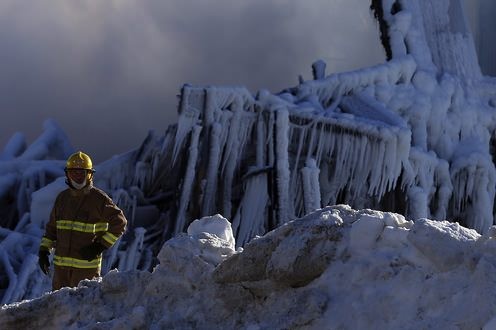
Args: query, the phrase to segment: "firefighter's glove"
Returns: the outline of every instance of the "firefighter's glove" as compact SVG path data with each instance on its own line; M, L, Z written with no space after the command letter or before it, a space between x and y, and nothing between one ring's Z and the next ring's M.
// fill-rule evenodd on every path
M85 259L89 261L96 259L98 255L99 255L105 250L105 246L97 242L94 242L90 244L81 248L80 251L81 256Z
M49 270L50 266L49 257L49 251L47 250L40 250L39 253L39 265L44 274L48 275Z

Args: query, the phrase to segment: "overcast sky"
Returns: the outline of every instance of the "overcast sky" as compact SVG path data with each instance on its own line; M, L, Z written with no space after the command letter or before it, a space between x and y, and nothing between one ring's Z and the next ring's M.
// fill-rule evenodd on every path
M311 64L319 58L327 62L327 72L349 70L384 62L384 54L379 41L377 25L369 10L369 0L135 0L47 0L43 1L13 0L0 0L0 148L17 130L25 133L30 144L42 131L42 122L51 117L61 125L75 148L85 150L98 162L138 146L151 128L163 133L168 125L177 121L177 96L183 83L206 85L243 85L254 93L260 89L268 89L273 92L296 85L300 74L306 79L311 79Z

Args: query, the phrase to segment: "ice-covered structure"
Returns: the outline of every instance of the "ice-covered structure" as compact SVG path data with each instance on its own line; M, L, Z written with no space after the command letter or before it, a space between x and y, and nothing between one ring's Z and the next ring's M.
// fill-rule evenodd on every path
M383 64L351 72L325 75L325 63L318 61L313 64L314 80L302 82L277 94L261 91L254 96L243 88L202 87L185 85L182 89L178 123L164 140L165 152L155 153L176 175L167 175L165 180L153 180L159 190L167 190L168 185L181 187L173 218L176 232L182 231L191 219L218 212L233 220L233 226L239 244L244 244L254 236L321 206L338 203L346 203L358 208L367 207L398 212L414 219L425 217L455 221L484 233L492 225L496 174L493 159L495 119L495 87L493 78L482 76L471 36L459 1L399 1L372 1L372 7L381 27L382 40L388 60Z
M165 134L150 133L139 148L101 163L97 168L96 185L109 192L130 218L128 235L109 254L104 272L115 266L123 270L151 268L163 243L177 233L184 232L192 220L218 213L231 220L238 246L243 246L254 237L326 205L345 203L357 209L369 208L400 213L411 219L427 218L457 222L484 234L493 223L496 174L493 158L496 152L495 126L496 120L496 80L481 74L471 34L467 27L460 0L373 0L371 6L379 23L387 60L383 64L350 72L325 74L325 63L317 60L313 65L314 79L274 94L263 90L254 95L243 87L185 86L181 89L178 123L168 128ZM58 180L40 190L22 190L31 193L31 202L14 197L15 202L37 217L10 216L8 222L6 235L19 226L38 228L22 260L19 248L0 249L5 267L0 269L2 281L3 303L39 295L42 286L36 284L40 275L34 266L36 238L47 219L46 213L53 194L64 182ZM15 154L19 143L14 141L1 158ZM1 176L2 188L14 181L13 177Z

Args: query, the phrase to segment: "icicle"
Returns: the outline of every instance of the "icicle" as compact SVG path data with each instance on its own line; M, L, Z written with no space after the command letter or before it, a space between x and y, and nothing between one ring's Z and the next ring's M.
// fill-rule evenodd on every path
M18 214L24 214L28 209L28 197L27 197L29 193L28 190L28 182L29 178L25 175L23 175L17 193L17 210Z
M216 111L218 107L216 103L218 97L218 93L216 93L217 89L213 88L208 88L205 92L205 104L203 110L203 125L206 127L211 127L212 124L213 126L214 120L214 115L215 109Z
M236 161L237 157L235 156L231 158L232 154L237 154L239 151L238 147L239 147L240 138L241 122L244 119L242 107L238 99L233 104L233 116L229 123L229 131L228 135L224 149L224 162L222 165L221 172L225 171L226 166L233 166L229 163L232 161Z
M295 187L297 186L296 181L296 177L298 174L298 166L300 161L300 157L303 149L305 139L306 139L307 135L307 131L309 128L309 126L300 126L302 127L298 127L299 134L299 138L297 150L290 182L290 186L294 188ZM293 130L296 130L296 127L295 129L291 129L289 135L289 139L290 141L293 134Z
M18 273L17 281L16 281L12 296L11 297L11 301L17 301L21 300L24 295L25 297L28 282L30 278L31 274L38 270L38 256L33 254L28 254L26 258L23 259L22 265Z
M146 231L143 227L139 227L134 230L135 236L133 242L129 246L125 254L119 261L119 265L118 269L121 271L127 271L134 270L138 269L139 262L141 258L143 251L143 246L144 236Z
M145 191L150 184L152 170L149 164L145 162L141 161L140 161L136 163L134 178L136 184L141 190Z
M262 167L265 163L266 159L265 154L265 147L266 143L265 132L266 131L263 119L263 113L264 112L260 111L257 116L256 137L256 163L257 167Z
M352 139L353 145L351 149L351 163L354 165L351 167L351 171L350 176L355 182L360 182L355 179L357 177L357 173L360 173L362 169L360 168L363 164L360 157L361 153L361 138L359 141L359 137L353 135ZM361 187L358 187L360 188L356 190L356 196L358 196L359 195L361 191Z
M166 153L170 146L171 146L173 139L172 128L174 128L174 126L169 126L169 128L167 130L163 140L162 143L161 147L159 151L161 154Z
M291 206L289 205L290 201L289 194L290 187L289 186L290 173L289 169L288 150L288 139L289 115L287 110L279 109L277 110L276 125L276 164L277 174L278 204L278 217L279 225L289 220L291 216L290 211Z
M114 201L117 206L122 209L127 218L129 227L133 227L135 218L136 200L135 196L131 197L125 189L119 189L112 192L112 196Z
M466 155L464 148L460 148L460 152L451 165L451 177L454 184L453 194L456 202L456 212L465 215L468 227L476 229L480 233L484 233L490 228L493 223L493 217L492 212L495 194L496 176L496 170L490 158L486 155L474 152Z
M215 209L216 195L217 183L217 179L219 172L219 166L221 153L220 148L219 141L222 128L219 124L213 123L211 130L211 135L209 153L209 157L206 180L207 180L202 208L202 215L205 216L210 215Z
M191 137L191 141L189 149L189 156L186 170L181 189L181 193L175 228L175 233L183 232L186 228L186 211L189 204L190 199L192 190L193 183L195 178L195 171L198 155L198 146L199 138L202 127L198 125L194 127Z
M102 264L101 275L103 276L111 270L116 261L118 257L119 251L119 246L121 245L122 237L116 241L112 247L105 252L104 251L104 256ZM125 252L120 256L124 257Z
M452 195L453 190L453 186L450 178L449 169L449 163L444 160L439 160L438 166L436 167L435 174L435 180L437 188L437 209L434 214L436 220L445 220L447 216L447 212L450 199Z
M307 159L311 158L313 153L315 141L317 133L317 126L314 122L311 127L311 133L309 142L307 146L307 154L305 158L306 159Z
M319 135L317 145L316 151L315 152L315 156L316 164L320 164L320 163L322 156L326 139L326 135L324 125L320 125L319 131Z
M5 173L7 174L2 174L0 177L0 197L3 197L14 190L14 186L16 185L17 181L17 175L13 173Z
M315 159L308 159L306 162L306 166L301 170L302 174L303 188L304 193L305 213L307 214L321 207L321 199L320 192L319 175L320 171L316 165Z
M239 129L239 122L241 118L239 110L232 119L231 124L229 127L229 135L224 154L222 168L220 170L223 176L223 212L225 216L229 218L231 217L232 209L231 201L232 199L232 189L234 173L236 166L238 148L239 146L239 142L237 134Z
M159 171L160 169L161 159L160 154L156 153L152 156L151 169L151 179L156 178L160 175Z
M237 210L236 214L233 219L233 232L236 233L236 246L238 247L242 246L257 235L262 235L267 232L267 226L265 221L267 218L266 208L268 203L269 197L267 193L268 189L267 184L267 175L264 173L260 173L247 179L245 184L243 197Z
M174 164L180 151L182 150L184 140L188 134L193 130L199 119L200 115L200 110L203 105L204 93L204 89L195 89L188 86L183 86L181 97L179 116L177 127L176 135L174 140L175 142L172 155L172 163Z
M225 140L225 145L221 165L219 171L223 178L223 186L222 207L221 212L229 219L232 215L232 188L235 183L234 180L235 171L239 166L239 162L242 158L245 147L251 137L255 121L257 120L257 115L243 110L243 99L239 97L234 99L231 107L234 114L229 122L223 126L228 133ZM263 157L259 155L256 157Z

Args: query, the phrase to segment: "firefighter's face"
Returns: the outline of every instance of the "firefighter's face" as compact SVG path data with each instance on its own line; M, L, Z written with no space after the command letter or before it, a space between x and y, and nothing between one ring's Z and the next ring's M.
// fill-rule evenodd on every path
M68 169L67 171L67 175L69 179L70 179L78 184L80 184L84 183L88 175L88 171L84 169Z

